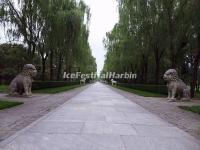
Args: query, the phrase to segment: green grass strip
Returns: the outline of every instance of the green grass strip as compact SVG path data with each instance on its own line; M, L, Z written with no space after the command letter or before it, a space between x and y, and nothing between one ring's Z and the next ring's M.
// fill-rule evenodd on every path
M3 93L8 92L8 85L0 85L0 92L5 92Z
M34 90L33 93L43 93L50 94L54 94L67 91L81 86L82 85L69 85L71 86L67 85L69 86L60 87L52 88L48 88L44 89Z
M137 90L125 87L118 86L114 86L117 88L128 92L133 93L140 96L147 97L166 97L166 95L161 94L157 93L147 92L148 91Z
M178 106L179 108L189 111L199 114L200 114L200 106Z
M0 110L4 109L9 108L23 104L23 102L12 102L4 100L0 100Z

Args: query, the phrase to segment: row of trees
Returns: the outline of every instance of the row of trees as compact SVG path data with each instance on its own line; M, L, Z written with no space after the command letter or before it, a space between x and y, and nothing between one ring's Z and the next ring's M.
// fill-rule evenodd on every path
M175 68L188 83L190 82L191 86L192 96L194 95L194 91L198 78L198 74L200 58L200 1L198 0L118 0L119 20L111 32L107 33L106 37L104 41L107 51L105 63L103 71L128 72L136 72L140 77L136 82L143 83L154 83L159 84L163 82L161 79L165 71L170 68Z
M9 53L13 56L8 56L8 59L4 61L0 65L3 72L4 67L8 68L9 66L5 65L12 59L17 62L9 67L20 68L25 63L33 63L39 68L42 80L48 79L53 80L60 80L64 70L70 73L74 71L89 72L96 72L96 64L95 59L92 55L88 41L89 31L90 11L83 1L69 0L1 0L0 5L0 22L6 32L9 42L0 46L0 50L2 54L0 59L4 60ZM20 56L16 56L26 59L23 61L17 61L15 53L12 53L13 46L15 50L17 46L23 54Z

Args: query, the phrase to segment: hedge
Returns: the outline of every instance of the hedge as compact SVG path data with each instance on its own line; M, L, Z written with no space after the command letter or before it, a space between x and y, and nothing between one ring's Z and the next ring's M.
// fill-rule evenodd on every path
M35 81L34 83L33 81L32 88L34 90L36 90L50 88L61 87L65 86L76 85L80 83L78 82L74 82L60 81Z
M140 84L132 84L122 83L118 83L119 86L130 88L137 90L145 91L149 92L162 94L167 95L167 86L165 85L156 85Z

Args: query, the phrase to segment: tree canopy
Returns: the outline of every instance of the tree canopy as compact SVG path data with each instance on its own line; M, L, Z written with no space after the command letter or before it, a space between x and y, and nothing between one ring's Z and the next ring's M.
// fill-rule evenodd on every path
M92 54L88 41L89 32L90 10L88 6L82 1L70 0L17 0L2 0L0 3L0 22L2 27L3 25L10 40L9 42L12 44L20 43L25 48L26 54L26 63L32 63L37 65L40 71L41 76L40 79L60 80L64 71L70 72L74 70L75 71L88 72L96 72L96 64L95 59ZM6 50L10 51L11 47Z
M119 21L115 26L111 32L107 33L104 41L107 51L105 63L103 71L128 72L133 72L137 73L139 78L133 82L142 83L148 83L159 84L163 83L162 76L165 71L170 68L176 69L186 82L191 85L192 97L194 94L194 89L198 79L199 64L200 58L200 1L198 0L118 0Z

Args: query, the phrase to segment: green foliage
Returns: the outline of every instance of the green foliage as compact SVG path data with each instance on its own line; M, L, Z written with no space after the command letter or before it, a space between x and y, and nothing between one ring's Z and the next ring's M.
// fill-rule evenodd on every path
M4 44L0 45L0 79L0 84L2 79L6 80L8 82L20 71L23 66L27 61L28 59L26 53L26 49L23 45L15 44Z
M67 91L75 88L80 87L80 85L78 84L74 85L69 85L61 87L49 88L48 88L37 90L32 91L35 93L41 93L54 94Z
M200 114L200 106L178 106L179 108L189 111L199 114Z
M139 78L134 82L139 83L149 83L158 84L163 83L162 76L167 69L172 68L177 69L181 77L183 77L190 80L186 83L191 83L191 87L192 97L194 94L194 90L197 79L198 81L198 76L200 57L200 18L199 11L200 1L186 0L125 0L118 0L119 21L115 26L112 31L107 34L104 40L105 47L107 50L106 58L104 68L102 72L115 72L120 73L129 72L133 72L137 73Z
M8 85L0 85L0 92L7 92L8 90Z
M0 110L9 108L23 104L23 102L13 102L4 100L0 100Z
M73 82L59 81L45 81L41 82L37 81L38 82L33 82L32 87L33 90L37 90L50 88L54 88L67 86L71 86L79 84L79 82Z
M1 44L0 47L0 64L1 68L13 66L13 69L16 65L17 67L23 65L27 60L28 59L26 53L26 49L23 45L15 44Z
M32 87L33 90L41 90L43 89L48 91L49 88L53 89L54 88L61 88L66 86L70 86L79 85L79 82L74 82L58 81L45 81L41 82L39 81L35 81L37 82L33 82ZM0 92L8 92L8 85L0 85Z
M129 87L117 86L115 87L122 90L132 93L133 93L140 96L147 97L164 97L165 95L154 92L155 93L151 92L150 92L142 90L137 90Z
M25 53L27 57L26 63L32 63L36 65L39 71L39 74L41 74L40 79L44 80L48 78L51 80L60 80L64 70L71 73L72 68L80 68L76 71L84 71L88 73L93 71L96 72L96 63L94 58L92 55L90 47L88 43L89 30L88 30L90 15L90 11L87 5L83 1L69 0L23 0L16 1L14 0L2 0L0 4L0 21L1 25L6 26L5 31L7 31L7 36L9 36L12 43L18 42L23 39L23 46L26 46ZM10 59L6 58L2 62L4 63ZM18 62L14 64L19 64L21 61ZM21 58L21 54L20 56L15 58ZM22 49L17 51L22 52ZM11 54L10 57L14 57Z
M153 85L137 84L119 84L121 83L117 84L122 87L123 87L136 90L148 92L152 93L156 93L162 95L167 95L167 87L164 85Z

